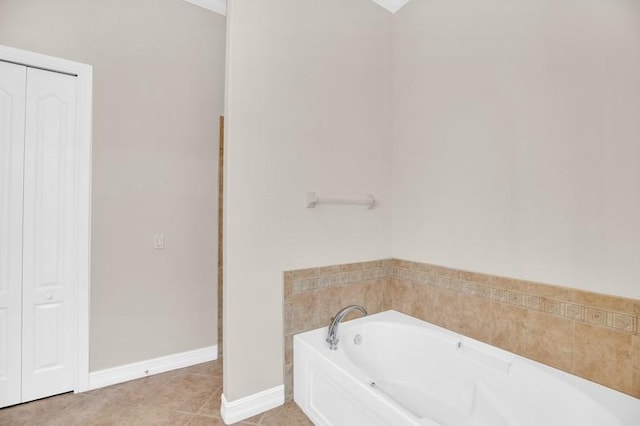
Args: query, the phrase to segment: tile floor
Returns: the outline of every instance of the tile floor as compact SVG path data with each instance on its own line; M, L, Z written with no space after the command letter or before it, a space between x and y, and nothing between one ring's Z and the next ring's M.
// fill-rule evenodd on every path
M222 368L221 361L214 361L80 394L69 393L11 407L0 409L0 425L5 426L23 425L34 426L86 426L129 425L208 426L225 425L220 418L220 397L222 390ZM312 424L295 403L292 402L247 420L237 425L290 426L312 426Z

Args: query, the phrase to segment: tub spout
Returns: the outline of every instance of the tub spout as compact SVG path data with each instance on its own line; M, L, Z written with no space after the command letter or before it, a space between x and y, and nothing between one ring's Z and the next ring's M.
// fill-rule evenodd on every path
M327 336L326 341L329 345L330 350L336 350L339 340L337 337L337 330L340 323L347 314L355 310L359 310L364 316L368 315L367 310L361 306L357 305L350 305L340 310L336 315L332 321L329 327Z

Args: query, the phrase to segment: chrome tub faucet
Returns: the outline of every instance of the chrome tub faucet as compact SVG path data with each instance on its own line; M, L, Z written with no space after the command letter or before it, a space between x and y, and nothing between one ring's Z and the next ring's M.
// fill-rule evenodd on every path
M340 310L333 319L329 327L327 336L326 341L329 345L329 350L336 350L339 340L337 337L337 330L340 323L346 315L355 310L359 311L365 316L369 315L368 314L367 310L361 306L357 305L350 305Z

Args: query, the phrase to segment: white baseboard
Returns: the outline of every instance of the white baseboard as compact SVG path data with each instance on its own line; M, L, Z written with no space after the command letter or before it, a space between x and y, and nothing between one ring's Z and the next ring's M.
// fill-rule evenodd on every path
M205 362L212 361L217 359L218 351L217 345L209 347L185 352L133 363L121 366L97 371L89 373L89 388L86 390L91 390L153 375Z
M221 413L223 421L227 424L232 424L246 419L279 406L284 404L284 384L234 401L228 402L224 394L221 397Z

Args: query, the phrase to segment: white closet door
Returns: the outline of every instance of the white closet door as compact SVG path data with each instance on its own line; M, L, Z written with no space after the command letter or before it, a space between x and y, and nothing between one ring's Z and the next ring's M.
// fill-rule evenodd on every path
M22 269L22 213L24 130L26 67L0 62L0 407L15 404L21 402L21 377Z
M78 239L78 146L76 135L76 78L72 76L29 68L27 74L26 119L24 178L23 271L23 336L22 400L27 401L73 390L76 357L73 301L78 279L77 251Z

